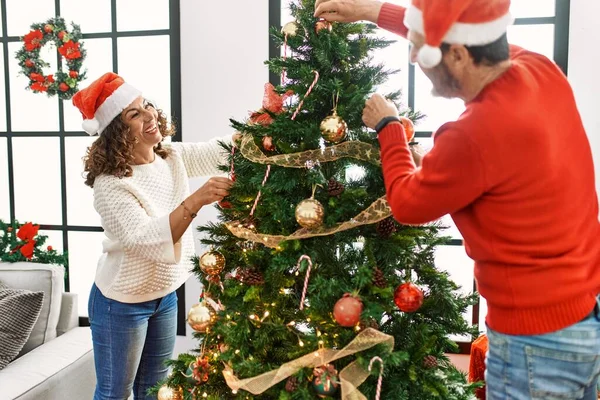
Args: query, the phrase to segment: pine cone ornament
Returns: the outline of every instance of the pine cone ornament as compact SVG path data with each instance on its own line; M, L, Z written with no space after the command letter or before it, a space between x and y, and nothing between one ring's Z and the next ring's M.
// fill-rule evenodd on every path
M373 283L376 287L381 288L385 288L388 286L388 282L385 278L384 274L380 269L376 267L374 270L373 277Z
M397 231L395 222L392 218L388 218L382 221L381 221L376 225L376 229L378 233L381 237L387 238Z
M360 323L360 329L363 330L369 328L376 329L374 330L379 330L379 325L375 319L369 318L371 319L366 320L362 320Z
M436 357L432 355L427 355L423 360L423 365L425 368L432 369L438 367L438 361Z
M291 393L297 390L300 384L298 378L294 376L292 376L288 378L288 379L285 386L286 391Z
M328 192L329 196L333 197L337 197L343 193L345 189L344 185L332 178L328 182Z
M248 285L255 286L264 284L264 277L260 271L251 269L239 271L237 275L237 279L241 282Z

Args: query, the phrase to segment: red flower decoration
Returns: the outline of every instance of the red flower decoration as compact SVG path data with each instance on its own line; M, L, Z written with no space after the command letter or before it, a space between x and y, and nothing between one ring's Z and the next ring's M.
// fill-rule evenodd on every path
M76 43L71 40L67 42L62 46L58 49L59 53L64 57L69 60L76 59L81 57L81 53L79 49L79 43Z
M25 245L21 246L20 249L19 249L21 253L25 258L30 259L33 257L34 247L37 241L33 240L28 240Z
M59 35L57 35L60 40L64 40L63 39L66 33L65 31L62 31L57 34Z
M41 92L45 92L49 89L48 88L45 84L37 82L35 83L33 83L30 87L32 90Z
M43 38L43 33L39 30L34 30L36 31L31 31L26 35L25 35L23 39L25 43L25 47L27 51L32 51L36 49L41 47L41 43L40 43Z
M53 247L50 245L48 246L47 247L48 252L49 251L53 251Z
M253 123L266 126L271 124L273 121L272 117L267 111L273 114L280 114L283 110L283 104L293 94L292 90L288 91L283 95L276 94L274 86L270 83L265 84L265 85L265 93L264 93L262 109L256 112L251 113L250 119Z
M45 82L45 79L43 75L38 73L31 73L29 77L33 81L42 83Z
M70 88L66 83L62 82L59 86L59 90L62 90L60 91L65 92L69 90Z
M32 68L35 64L29 59L28 58L25 62L25 66L29 68Z
M39 225L34 225L30 222L28 222L20 227L17 233L17 237L22 240L25 241L29 241L33 239L38 233L39 229Z
M47 82L50 83L54 83L55 81L55 80L52 74L50 76L49 74L46 78Z
M72 78L77 78L79 74L78 73L77 71L72 70L70 71L69 72L69 76Z

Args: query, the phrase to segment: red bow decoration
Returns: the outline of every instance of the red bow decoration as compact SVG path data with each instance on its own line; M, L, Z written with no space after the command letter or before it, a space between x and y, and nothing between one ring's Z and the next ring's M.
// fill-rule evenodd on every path
M250 119L252 123L267 126L273 122L273 117L268 113L274 114L278 114L282 113L284 109L283 106L286 100L293 95L293 91L289 90L284 95L280 95L276 92L274 87L270 82L264 85L265 91L261 110L251 113Z
M25 242L25 244L16 246L11 252L12 253L19 251L26 258L30 260L33 256L36 241L32 239L36 236L39 230L39 225L34 225L30 222L21 226L17 232L17 237L21 240Z
M209 361L208 357L204 356L205 357L199 356L196 360L192 365L193 371L192 375L195 380L200 383L208 382L210 369Z

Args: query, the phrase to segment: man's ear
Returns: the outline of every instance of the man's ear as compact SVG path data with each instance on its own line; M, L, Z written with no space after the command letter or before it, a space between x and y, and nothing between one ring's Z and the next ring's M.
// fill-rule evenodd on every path
M446 53L445 57L446 63L450 64L450 63L454 66L461 68L467 65L470 61L471 56L467 49L464 45L453 44Z

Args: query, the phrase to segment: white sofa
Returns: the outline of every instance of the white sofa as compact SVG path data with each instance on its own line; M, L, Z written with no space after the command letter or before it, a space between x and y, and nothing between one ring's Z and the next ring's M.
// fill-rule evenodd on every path
M96 381L90 328L77 326L79 320L76 294L64 292L64 271L62 267L33 263L0 263L0 281L13 288L44 292L44 300L40 315L27 342L18 357L0 372L0 400L65 400L69 399L86 400L92 399Z

